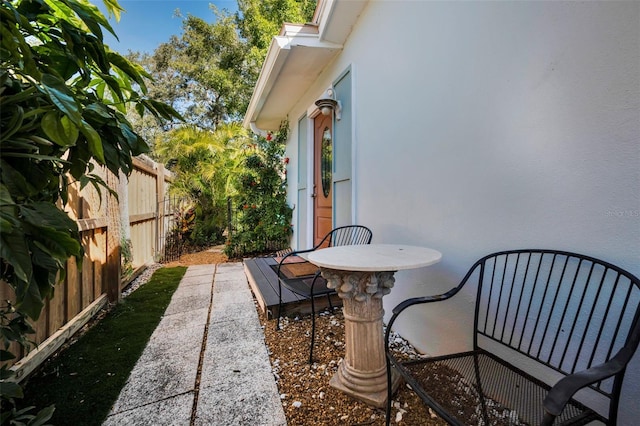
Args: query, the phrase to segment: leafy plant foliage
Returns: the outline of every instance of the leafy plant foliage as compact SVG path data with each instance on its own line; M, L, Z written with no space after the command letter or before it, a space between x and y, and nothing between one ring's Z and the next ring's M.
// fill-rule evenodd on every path
M157 78L148 85L150 94L180 110L190 124L173 130L161 129L150 120L135 119L135 127L145 134L153 135L154 145L153 156L177 173L171 192L186 201L179 214L179 219L192 218L186 225L175 229L171 240L198 246L219 242L227 223L227 199L231 198L236 225L229 235L228 253L233 256L259 252L288 243L291 212L287 204L284 184L285 170L283 163L284 140L252 139L238 123L246 109L263 60L272 37L278 34L283 22L307 22L312 19L316 0L239 0L236 15L211 7L216 19L212 24L199 17L188 16L183 19L183 33L160 45L151 56L133 53L128 56L139 63Z
M276 135L268 134L266 138L255 136L254 142L243 151L243 168L236 176L234 183L235 193L232 199L236 218L234 228L230 232L225 251L228 256L242 256L281 249L287 246L292 230L290 225L292 209L286 202L286 166L289 160L284 156L285 144L288 134L288 123L284 121Z
M171 194L183 200L178 213L176 235L181 242L190 242L187 246L201 247L224 242L223 233L227 224L227 198L230 193L234 177L242 166L242 150L250 140L245 129L238 123L220 124L215 131L202 129L195 126L187 126L168 132L156 140L155 151L157 156L176 176L170 188Z
M0 305L0 332L2 361L14 358L8 350L12 342L27 346L26 334L32 332L28 319L37 320L47 297L52 297L55 284L64 277L68 257L82 258L78 227L62 209L67 197L67 188L73 182L90 183L98 188L107 186L93 171L96 163L116 174L121 170L127 175L132 169L132 156L148 151L147 143L132 129L124 114L130 105L140 114L147 112L158 118L173 119L180 115L170 107L144 96L148 74L141 68L103 45L103 30L114 33L107 20L94 5L85 0L11 0L0 4L0 143L0 251L1 285L10 286L15 298ZM21 418L20 422L37 424L51 413L43 412L39 418L12 409L14 399L23 396L20 387L10 381L11 373L4 363L0 375L0 386L2 401L1 424ZM109 13L119 16L121 9L116 0L104 0Z

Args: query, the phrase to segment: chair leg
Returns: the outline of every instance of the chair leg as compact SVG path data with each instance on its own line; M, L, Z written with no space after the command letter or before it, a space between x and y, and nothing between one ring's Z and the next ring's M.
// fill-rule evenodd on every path
M329 292L327 295L328 302L331 312L333 312L334 308L332 304L331 298L331 294Z
M315 303L313 295L312 295L311 299L312 317L312 323L311 340L310 347L309 364L313 364L313 354L315 335Z
M392 400L393 393L392 392L392 381L391 368L391 364L388 357L386 355L386 363L387 367L386 371L387 379L387 400L386 404L385 423L386 426L390 425L391 414Z
M485 401L486 398L483 389L480 373L480 369L478 357L477 352L474 356L474 370L476 378L476 384L479 397L481 404L482 414L485 424L490 424L488 414L487 405Z

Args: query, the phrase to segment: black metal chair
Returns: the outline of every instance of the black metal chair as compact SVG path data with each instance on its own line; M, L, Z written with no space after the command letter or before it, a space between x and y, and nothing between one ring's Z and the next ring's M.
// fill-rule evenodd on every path
M568 425L583 425L595 420L616 425L619 399L626 368L640 342L640 279L628 272L607 262L583 255L561 251L536 249L498 252L483 257L474 264L458 286L441 295L408 299L395 307L387 328L385 348L387 363L388 398L386 421L390 421L392 368L406 381L417 395L442 418L452 425L476 424L493 424L497 421L507 421L511 424ZM390 329L400 314L411 306L443 301L453 297L466 283L477 284L474 323L473 350L406 362L397 359L389 349ZM592 405L594 400L608 412L600 413Z
M284 255L278 264L276 270L278 277L279 302L276 329L280 331L280 321L282 309L282 286L311 302L312 327L310 348L309 363L313 363L313 352L315 336L315 297L326 296L331 307L331 295L337 292L327 287L327 282L320 274L320 270L316 268L311 273L299 276L288 276L284 271L293 258L297 260L294 264L300 264L313 265L299 255L327 247L351 245L369 244L372 239L372 232L369 228L359 225L348 225L333 229L324 237L320 243L309 249L304 250L292 251Z

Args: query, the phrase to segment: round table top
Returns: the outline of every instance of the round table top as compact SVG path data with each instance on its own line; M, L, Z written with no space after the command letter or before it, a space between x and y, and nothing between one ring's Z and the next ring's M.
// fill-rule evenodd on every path
M370 244L368 245L359 245L339 246L316 250L308 254L308 260L317 266L332 269L352 271L393 271L423 267L437 263L441 260L442 254L436 250L424 247L390 244Z

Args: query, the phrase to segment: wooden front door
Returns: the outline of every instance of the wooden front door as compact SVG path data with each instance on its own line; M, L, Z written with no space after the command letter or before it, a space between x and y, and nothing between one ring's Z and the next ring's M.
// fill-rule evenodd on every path
M333 145L332 115L325 116L321 114L316 117L314 121L314 185L313 189L314 205L314 245L318 244L332 229L332 199Z

